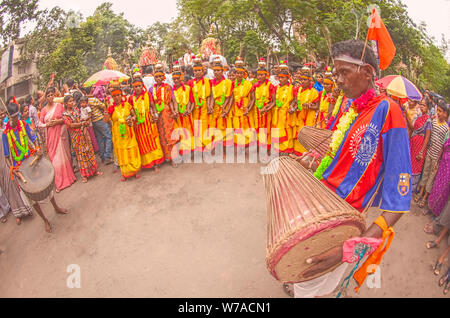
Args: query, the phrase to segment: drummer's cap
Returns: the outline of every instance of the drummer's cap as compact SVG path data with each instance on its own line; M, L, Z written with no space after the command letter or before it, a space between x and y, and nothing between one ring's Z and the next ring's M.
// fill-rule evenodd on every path
M288 65L286 60L281 60L279 66L278 65L279 71L278 76L281 77L288 77L290 76L289 69Z
M172 78L179 78L183 77L183 72L181 67L178 61L175 61L172 70Z
M165 77L164 67L163 66L161 62L157 62L157 64L155 64L154 68L155 70L154 74L155 78L157 76L161 76Z
M193 69L194 71L199 70L204 70L204 67L202 61L201 54L198 54L193 60Z
M223 65L222 61L220 57L216 57L213 61L213 65L212 69L215 70L221 70L225 71L225 69Z
M123 94L121 86L121 83L119 81L115 80L116 81L111 81L109 85L109 89L112 96L118 95L122 95Z
M378 64L376 56L374 50L369 46L367 46L364 52L365 42L360 40L346 40L334 44L332 50L332 57L334 61L341 61L353 64L360 66L365 66L370 65L373 69L373 74L375 77L378 72Z

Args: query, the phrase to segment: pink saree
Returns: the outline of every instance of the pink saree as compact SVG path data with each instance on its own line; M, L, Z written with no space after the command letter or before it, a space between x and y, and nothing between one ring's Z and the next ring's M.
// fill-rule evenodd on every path
M55 170L55 182L57 190L61 190L68 187L73 184L76 180L72 167L72 161L69 143L69 137L66 125L62 124L51 127L47 127L46 136L47 134L47 149L50 161L51 161ZM64 111L63 105L56 103L54 107L50 110L46 108L42 109L40 120L45 124L54 119L62 119L62 115Z

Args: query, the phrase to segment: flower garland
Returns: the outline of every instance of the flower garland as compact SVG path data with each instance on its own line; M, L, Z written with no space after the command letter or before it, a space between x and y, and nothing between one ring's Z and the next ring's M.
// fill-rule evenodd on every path
M161 87L161 102L160 104L156 103L157 99L157 84L155 84L153 91L153 96L154 98L157 112L159 113L164 109L165 103L165 89L164 83Z
M178 88L175 92L176 99L179 107L179 112L182 114L184 114L186 110L187 106L187 105L189 102L189 94L187 94L184 84L181 84L182 90L183 88L182 94L182 98L179 97L180 94L178 93L179 89Z
M375 97L374 89L370 89L354 101L349 109L345 114L340 120L336 130L333 134L329 150L327 154L322 160L314 175L318 180L323 180L323 174L325 171L331 164L333 160L343 141L346 134L352 125L355 121L361 111L365 109L368 105L369 101Z
M13 130L8 126L9 127L7 135L10 148L10 152L13 158L16 162L20 162L23 160L24 156L28 154L29 150L28 145L28 138L23 136L26 135L26 131L24 125L22 121L19 121L18 126L18 131L19 135L20 143L18 142ZM20 155L16 155L18 151L20 151ZM14 145L16 146L14 149Z
M135 97L133 95L134 103L135 105L139 105L141 107L136 106L135 108L135 112L137 117L138 123L140 124L144 123L145 119L145 112L146 114L145 106L145 102L143 99L138 102L137 101ZM143 114L142 115L142 116L139 115Z
M234 86L236 89L239 87L240 87L239 92L239 94L236 94L235 92L235 96L236 104L239 109L242 108L243 102L242 100L243 96L244 83L244 79L242 79L240 84L238 84L238 80L236 78L234 85ZM237 90L235 91L238 92Z
M123 138L125 138L126 131L125 118L124 119L125 113L125 106L123 102L119 107L119 105L115 105L115 112L116 110L118 115L119 129L120 137ZM119 112L119 108L121 108L121 112Z
M280 100L279 98L280 88L284 88L280 86L279 86L277 90L276 97L276 105L279 109L285 103L288 91L289 91L289 87L290 86L286 85L286 90L285 88L284 93L281 99L281 103L279 100Z
M265 103L267 97L268 99L269 95L269 85L266 84L268 83L264 83L264 87L262 89L262 93L260 93L261 89L260 89L262 85L258 86L255 91L256 99L256 105L260 111L262 109ZM262 98L260 98L261 96L262 94Z
M194 91L194 97L196 108L200 108L204 105L206 97L206 87L205 82L203 77L202 80L202 94L201 99L200 97L201 102L199 102L198 94L198 90L197 83L199 82L194 81L193 89Z
M222 80L222 81L216 84L213 89L213 96L215 100L217 97L215 93L215 88L221 83L223 83L222 88L221 101L215 101L215 102L218 106L222 106L224 104L226 97L225 99L226 91L226 84L224 80Z

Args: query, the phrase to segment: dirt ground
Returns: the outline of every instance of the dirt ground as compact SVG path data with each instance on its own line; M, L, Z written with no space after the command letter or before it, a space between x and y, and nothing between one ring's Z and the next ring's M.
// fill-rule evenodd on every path
M21 226L16 225L13 216L9 215L7 224L0 224L0 297L238 297L273 298L286 297L279 284L265 269L266 211L264 187L259 164L187 164L174 169L164 164L159 174L144 171L142 179L120 182L118 174L112 174L112 166L102 166L103 175L83 184L79 181L55 197L60 205L70 210L70 215L56 215L50 203L42 204L43 208L54 228L54 234L46 234L42 220L36 215L24 220ZM357 295L353 292L354 282L350 284L347 297L444 297L438 285L438 276L433 275L432 266L447 245L443 243L438 249L426 250L425 243L433 237L425 234L422 229L428 218L414 208L410 214L403 217L395 227L396 236L381 265L381 288L370 288L365 284ZM66 268L72 264L79 264L81 272L81 288L68 289L66 281L69 275ZM368 220L374 220L378 212L372 209Z

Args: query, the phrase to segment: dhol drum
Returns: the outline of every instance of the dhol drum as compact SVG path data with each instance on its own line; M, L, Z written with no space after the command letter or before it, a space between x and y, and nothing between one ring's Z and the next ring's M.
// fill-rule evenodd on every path
M55 176L53 165L47 158L43 157L37 159L33 156L30 156L21 163L19 170L22 173L24 180L17 178L21 188L28 198L36 202L44 200L48 197L55 186L54 180Z
M273 276L278 280L285 283L296 283L311 280L327 273L338 267L341 263L326 271L307 278L303 277L302 273L311 266L305 262L310 257L323 253L337 246L342 246L345 241L362 233L365 228L365 217L318 180L296 160L289 157L279 157L271 161L267 168L272 173L264 175L267 203L267 232L266 261L268 269Z
M325 156L329 149L329 146L331 142L333 132L329 130L315 127L305 126L300 129L298 136L298 140L308 152L315 151L320 154L321 158Z

